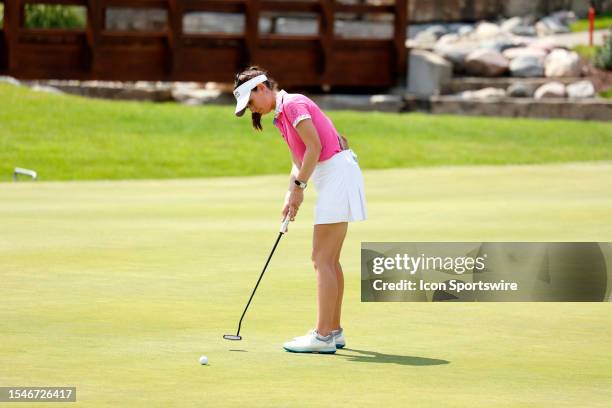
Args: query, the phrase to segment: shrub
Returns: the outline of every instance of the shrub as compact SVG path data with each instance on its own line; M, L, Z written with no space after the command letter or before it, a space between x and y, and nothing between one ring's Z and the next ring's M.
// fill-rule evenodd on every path
M85 8L77 6L48 5L46 4L27 4L25 7L25 27L30 28L84 28L86 25Z
M612 28L605 40L604 44L597 52L594 59L594 63L597 68L607 70L612 70Z

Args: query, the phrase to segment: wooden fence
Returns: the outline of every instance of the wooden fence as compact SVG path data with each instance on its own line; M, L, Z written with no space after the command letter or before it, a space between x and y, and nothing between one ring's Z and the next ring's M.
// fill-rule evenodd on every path
M0 37L0 73L23 79L47 79L185 81L208 81L231 82L235 72L252 63L263 66L286 87L311 86L388 87L401 83L406 74L406 52L407 0L399 0L387 5L345 4L332 0L297 1L287 2L259 0L0 0L4 2L4 25ZM24 5L34 3L85 6L87 11L86 29L33 29L24 27ZM360 14L385 13L393 15L393 37L388 39L356 38L340 38L334 34L334 23L337 13L356 13ZM114 8L163 9L167 11L167 27L160 31L118 31L106 29L106 9ZM261 14L266 12L306 12L316 14L318 22L318 33L314 35L282 35L261 33L258 26ZM244 16L245 28L243 33L236 34L208 33L185 33L183 29L183 16L190 12L209 12L238 13Z

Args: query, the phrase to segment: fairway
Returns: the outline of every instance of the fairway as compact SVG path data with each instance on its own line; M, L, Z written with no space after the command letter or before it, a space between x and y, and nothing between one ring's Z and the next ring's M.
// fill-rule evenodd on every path
M340 407L612 407L611 318L610 303L360 303L360 241L612 241L612 162L604 162L503 166L473 166L372 170L364 170L369 221L351 224L342 257L346 280L343 320L348 348L330 356L284 353L282 343L311 329L315 319L315 278L310 261L314 190L308 189L299 215L280 244L243 323L241 343L224 341L221 335L232 332L277 235L288 175L272 175L210 179L0 183L0 206L0 384L4 386L77 386L77 407L133 406ZM209 356L209 366L198 365L200 354Z

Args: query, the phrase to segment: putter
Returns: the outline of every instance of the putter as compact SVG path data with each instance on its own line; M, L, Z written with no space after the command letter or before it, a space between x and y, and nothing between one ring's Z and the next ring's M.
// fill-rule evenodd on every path
M238 325L237 333L234 335L229 334L223 335L223 339L237 341L243 339L240 335L241 325L243 319L250 304L260 282L264 274L274 252L283 234L288 231L288 224L290 220L288 214L282 222L280 228L279 234L274 245L270 254L260 275L254 288L243 312Z

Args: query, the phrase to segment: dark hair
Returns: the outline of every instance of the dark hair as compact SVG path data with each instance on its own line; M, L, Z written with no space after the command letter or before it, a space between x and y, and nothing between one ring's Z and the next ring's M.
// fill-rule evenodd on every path
M261 68L257 66L251 66L236 75L234 81L234 89L247 81L260 75L266 75L268 79L263 83L266 87L272 90L277 90L278 86L277 82L269 76L267 72ZM253 128L257 130L262 130L261 119L261 114L253 112L251 114ZM252 91L256 92L257 88Z

